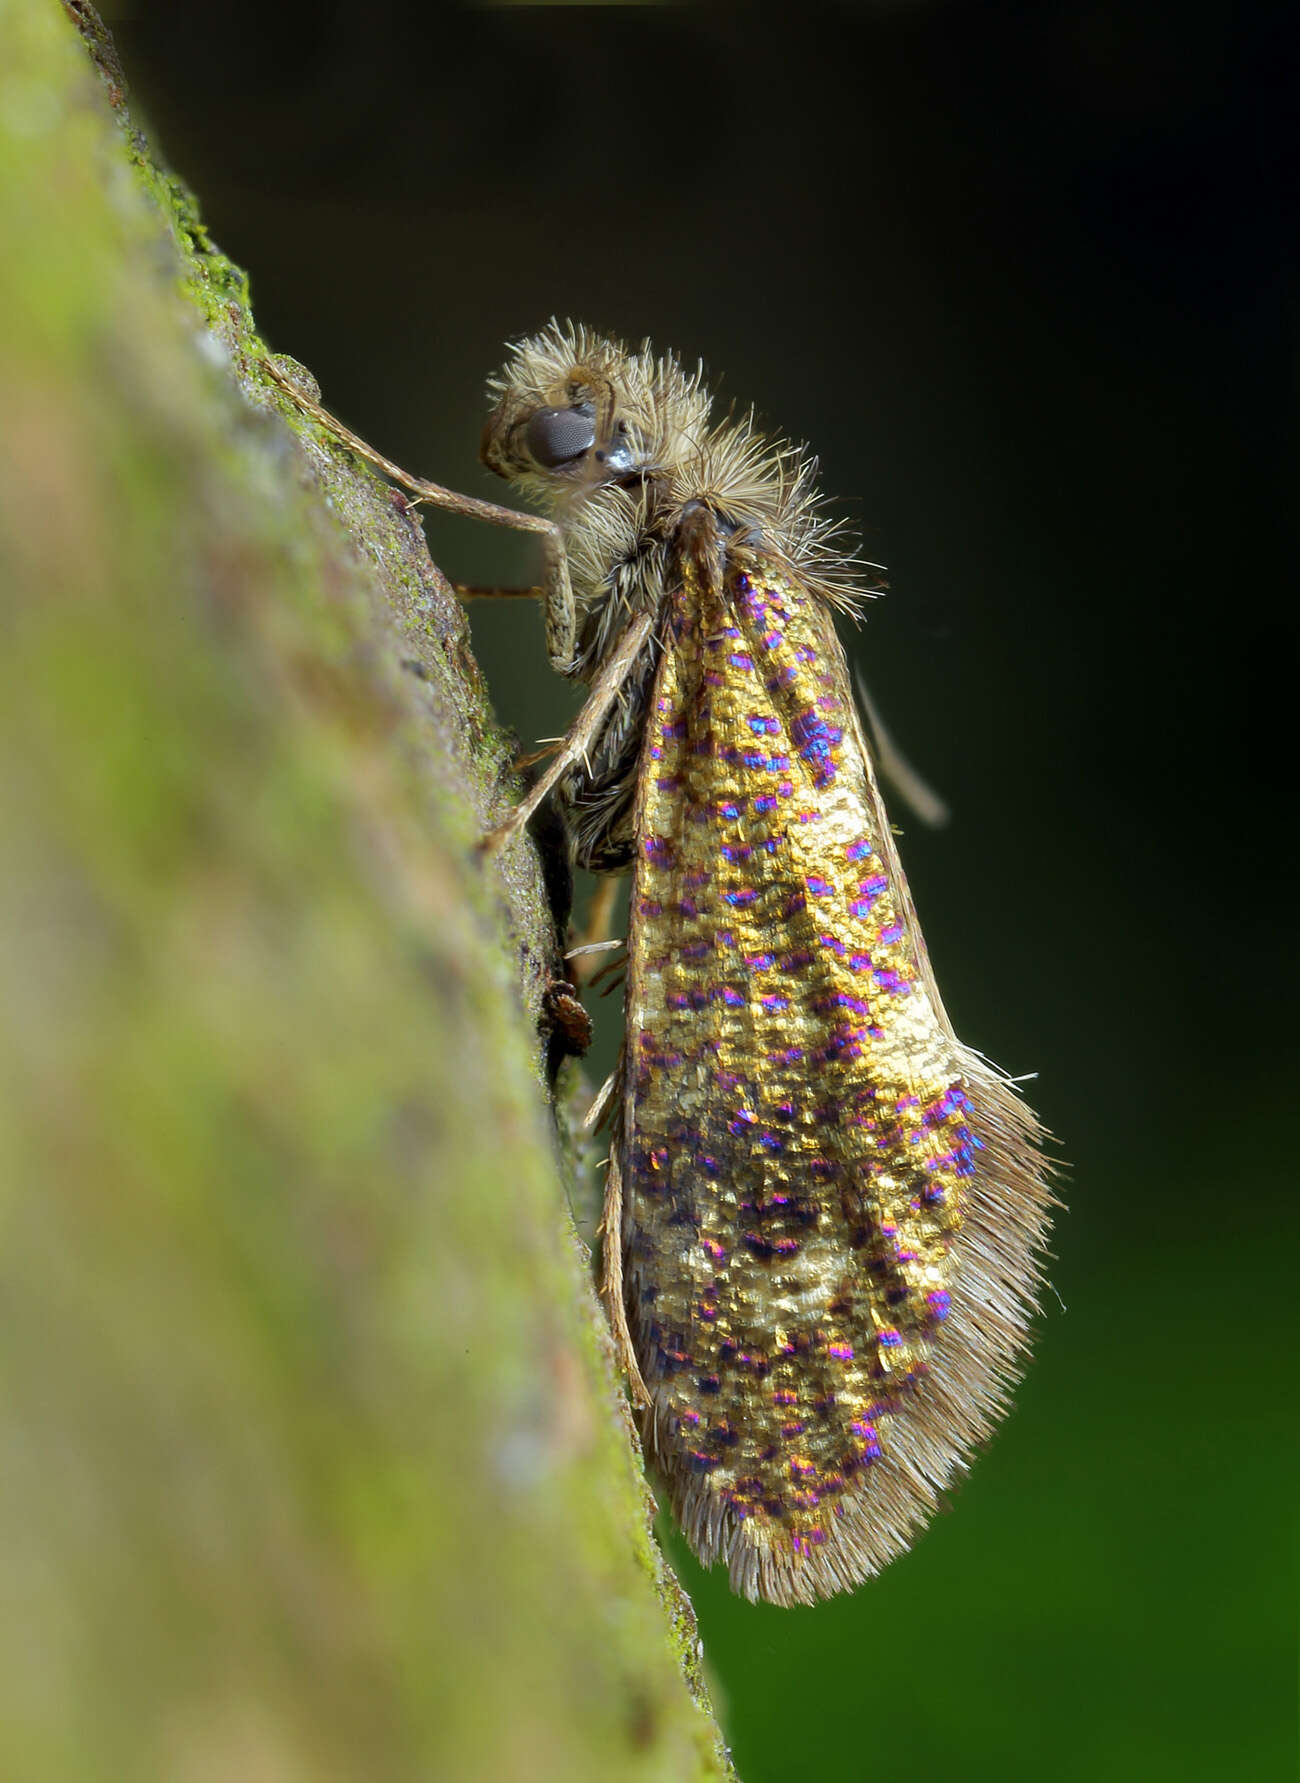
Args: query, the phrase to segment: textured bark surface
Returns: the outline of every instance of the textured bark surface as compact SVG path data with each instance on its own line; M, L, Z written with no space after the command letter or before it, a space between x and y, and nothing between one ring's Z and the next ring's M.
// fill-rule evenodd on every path
M0 0L0 837L0 1334L5 1400L0 1496L0 1773L41 1778L704 1778L729 1774L700 1681L693 1617L649 1535L646 1496L583 1256L572 1234L539 1069L538 1015L555 939L531 843L485 872L473 855L479 828L518 792L454 603L402 501L297 415L267 377L242 274L208 242L191 197L158 166L133 124L111 46L88 6Z

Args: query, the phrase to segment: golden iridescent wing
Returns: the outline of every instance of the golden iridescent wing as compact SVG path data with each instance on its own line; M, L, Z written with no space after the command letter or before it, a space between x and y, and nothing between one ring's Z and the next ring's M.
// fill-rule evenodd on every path
M689 514L676 541L672 599L641 759L630 928L623 1104L615 1146L622 1182L623 1289L632 1345L651 1399L645 1424L686 1536L706 1564L725 1558L738 1592L783 1603L804 1602L860 1582L905 1546L1001 1407L1026 1341L1048 1201L1035 1121L1003 1078L955 1039L936 991L853 704L846 665L826 601L764 547L727 538L707 507Z

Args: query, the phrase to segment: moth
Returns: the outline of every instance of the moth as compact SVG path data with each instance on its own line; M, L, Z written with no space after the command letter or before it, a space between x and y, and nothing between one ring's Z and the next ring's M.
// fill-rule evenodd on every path
M859 1584L907 1547L1004 1410L1026 1354L1052 1197L1041 1129L1009 1079L954 1036L927 957L834 621L861 599L860 573L818 496L815 458L733 414L715 420L704 383L676 360L558 322L516 345L493 383L482 460L544 510L542 518L475 502L409 476L330 423L420 499L540 532L547 566L542 596L551 666L590 687L586 705L524 801L490 840L499 846L553 793L566 813L576 861L603 874L631 873L623 1055L599 1102L611 1134L604 1215L604 1299L644 1435L687 1540L705 1566L724 1561L736 1592L782 1605L803 1604Z

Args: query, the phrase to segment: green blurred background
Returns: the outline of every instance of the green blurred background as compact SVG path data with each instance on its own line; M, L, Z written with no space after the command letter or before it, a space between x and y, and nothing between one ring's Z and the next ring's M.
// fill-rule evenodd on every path
M1287 213L1288 7L932 4L897 0L841 11L527 7L444 13L388 0L361 5L129 0L106 8L139 103L227 253L248 268L267 339L312 366L333 409L412 470L489 493L475 460L484 384L507 339L558 313L702 357L722 392L818 448L826 479L892 583L850 645L902 745L953 804L949 829L907 834L904 851L941 984L960 1033L1032 1085L1071 1171L1038 1351L1013 1417L917 1550L855 1596L804 1612L748 1607L673 1546L695 1603L742 1778L1255 1779L1290 1774L1294 1747L1293 1418L1281 1390L1294 1302L1292 754L1297 685L1293 625L1294 269ZM573 695L547 671L537 616L478 608L474 640L504 716L528 738L561 730ZM435 518L433 550L453 576L529 579L526 544ZM613 1002L599 1008L603 1058L618 1039Z

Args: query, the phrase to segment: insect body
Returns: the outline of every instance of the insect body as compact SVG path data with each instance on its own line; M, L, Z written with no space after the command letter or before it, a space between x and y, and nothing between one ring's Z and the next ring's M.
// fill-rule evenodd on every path
M687 1538L705 1564L725 1559L738 1592L789 1605L855 1586L906 1546L1002 1410L1025 1349L1050 1201L1037 1124L1006 1079L956 1039L939 998L879 793L832 614L854 601L854 571L820 512L811 459L735 420L711 423L707 393L673 361L555 325L513 349L484 436L484 461L551 509L563 548L546 590L549 652L556 667L591 684L591 697L550 768L501 833L510 833L556 785L569 808L578 859L604 872L631 869L625 1044L616 1088L605 1222L606 1298L644 1426Z

